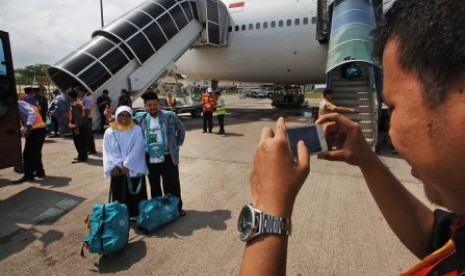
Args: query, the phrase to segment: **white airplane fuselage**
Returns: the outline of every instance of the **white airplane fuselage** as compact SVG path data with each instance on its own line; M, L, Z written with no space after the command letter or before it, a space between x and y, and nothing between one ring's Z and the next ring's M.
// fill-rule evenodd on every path
M208 80L212 79L245 82L257 82L297 84L316 83L321 83L325 81L325 70L328 46L320 44L315 38L316 30L317 0L222 0L229 8L231 3L239 3L243 2L242 7L229 9L230 17L229 25L231 30L228 34L228 45L224 47L190 48L176 63L176 71L190 77Z

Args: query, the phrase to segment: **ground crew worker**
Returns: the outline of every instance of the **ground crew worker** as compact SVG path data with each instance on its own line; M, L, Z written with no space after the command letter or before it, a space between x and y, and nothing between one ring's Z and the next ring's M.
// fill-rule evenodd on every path
M212 134L213 126L213 112L215 109L217 104L216 99L217 98L213 95L213 91L212 88L208 88L206 93L204 93L202 97L203 113L203 133L206 133L208 128L208 132Z
M84 120L85 124L83 125L87 128L86 135L86 146L88 154L95 154L97 153L95 145L95 141L92 128L93 124L92 111L94 104L89 92L84 88L80 86L76 88L78 95L78 99L81 103L84 108Z
M333 90L328 88L326 88L323 92L323 98L320 102L319 107L318 118L322 115L333 113L335 112L340 113L357 113L361 112L358 109L352 108L343 107L334 105L331 101L333 97Z
M72 132L74 144L77 151L79 155L71 162L74 163L84 162L88 160L87 146L87 133L88 129L85 125L85 112L84 107L81 102L77 98L77 91L74 89L67 93L71 101L69 115L69 127Z
M225 101L223 95L222 97L221 91L216 91L218 92L215 92L217 104L216 108L216 112L218 121L219 127L220 128L218 134L223 135L221 134L225 134L224 125L224 119L226 111L225 105Z
M45 177L45 172L43 167L41 150L43 146L46 135L46 126L37 107L24 101L18 101L18 104L20 116L20 121L22 128L22 133L25 138L25 144L23 152L24 166L24 176L21 178L12 182L16 184L34 180L34 176L41 177Z
M171 111L175 112L176 114L176 103L177 105L176 98L174 96L172 91L170 91L166 94L165 103L165 109Z

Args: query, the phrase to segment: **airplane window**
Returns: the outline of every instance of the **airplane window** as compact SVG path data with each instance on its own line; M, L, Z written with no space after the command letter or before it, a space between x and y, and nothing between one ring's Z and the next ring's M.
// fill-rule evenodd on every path
M238 32L239 30L239 26L237 24L235 27L235 31Z
M292 20L290 19L289 18L286 22L286 26L291 26L292 24Z
M251 22L248 27L249 30L253 30L253 25Z
M300 25L300 19L298 18L296 18L294 22L294 23L296 26Z
M303 24L305 25L309 24L307 23L309 22L307 17L303 18Z
M260 29L260 23L256 23L256 29Z
M263 22L263 28L268 28L268 22Z
M271 28L275 28L276 26L276 22L275 21L271 21Z
M247 25L243 24L241 29L243 30L241 31L245 31L246 30L246 26Z
M312 17L312 22L311 20L312 24L316 24L317 22L317 18L316 17Z
M279 27L283 27L284 25L283 20L279 20Z
M232 26L229 26L228 28L228 32L232 32Z

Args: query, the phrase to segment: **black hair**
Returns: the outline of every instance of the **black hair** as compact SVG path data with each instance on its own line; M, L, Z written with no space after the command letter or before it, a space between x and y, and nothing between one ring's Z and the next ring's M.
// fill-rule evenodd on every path
M32 88L33 87L25 87L24 90L25 94L29 94L33 91Z
M152 91L147 91L143 93L142 96L141 96L144 101L144 105L148 100L155 100L159 101L159 99L156 93Z
M333 93L333 90L329 88L325 88L323 91L323 97L327 97L326 96Z
M374 58L381 62L384 51L387 43L393 41L397 43L398 51L398 63L402 69L417 76L422 86L424 100L431 107L437 107L446 100L452 83L456 81L465 70L465 24L465 1L449 0L427 0L423 1L413 0L397 0L386 14L382 24L372 32L372 54Z
M72 89L67 93L70 98L75 99L76 99L78 94L76 90L74 89Z
M106 89L105 89L101 92L104 93L108 94L110 92Z

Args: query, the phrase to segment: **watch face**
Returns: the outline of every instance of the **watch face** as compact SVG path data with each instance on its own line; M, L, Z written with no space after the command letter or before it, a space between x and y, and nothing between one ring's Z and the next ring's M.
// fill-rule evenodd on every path
M246 205L242 210L239 216L238 221L238 230L240 238L240 239L244 241L248 239L253 234L255 221L253 208L249 205Z

